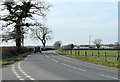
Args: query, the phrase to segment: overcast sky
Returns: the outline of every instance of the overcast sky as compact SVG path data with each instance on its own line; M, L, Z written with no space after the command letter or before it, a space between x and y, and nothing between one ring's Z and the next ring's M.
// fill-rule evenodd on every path
M59 41L58 40L62 41L63 44L68 44L72 43L77 45L84 44L88 44L89 42L89 37L91 34L91 45L93 41L93 40L98 39L102 39L102 43L104 44L117 42L118 40L118 3L116 2L51 2L53 6L50 10L50 11L47 16L47 23L46 23L53 32L52 35L53 39L50 41L48 41L47 45L53 45L55 41ZM35 40L30 38L26 38L25 43L25 45L42 45L39 40ZM7 43L3 43L0 45L15 45L15 43L14 42L11 42Z

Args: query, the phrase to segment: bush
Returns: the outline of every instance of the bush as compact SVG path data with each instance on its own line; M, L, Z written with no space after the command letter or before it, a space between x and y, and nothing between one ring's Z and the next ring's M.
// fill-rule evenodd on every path
M2 58L4 58L14 56L19 56L17 55L21 54L32 51L31 49L24 47L21 48L20 53L17 53L17 48L15 47L2 47Z
M65 50L73 49L74 47L74 45L73 44L69 44L60 48L59 49L60 51Z

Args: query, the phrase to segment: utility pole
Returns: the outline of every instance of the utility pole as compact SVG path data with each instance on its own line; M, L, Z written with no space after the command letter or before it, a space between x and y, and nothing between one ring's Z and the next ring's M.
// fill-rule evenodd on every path
M89 47L90 49L91 39L91 35L89 35Z

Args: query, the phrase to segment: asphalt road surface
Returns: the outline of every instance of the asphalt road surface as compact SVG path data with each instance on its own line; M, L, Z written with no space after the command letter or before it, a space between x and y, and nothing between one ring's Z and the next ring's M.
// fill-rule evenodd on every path
M42 54L38 52L34 54L34 53L31 54L22 61L18 62L17 62L14 64L2 67L2 80L118 80L118 69L112 68L107 67L93 64L88 63L79 61L69 58L62 56L58 54L53 53L53 51L45 51L47 52L43 52Z

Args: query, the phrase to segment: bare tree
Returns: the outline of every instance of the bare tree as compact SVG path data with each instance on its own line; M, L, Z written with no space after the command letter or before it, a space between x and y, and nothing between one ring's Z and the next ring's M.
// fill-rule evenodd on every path
M96 39L92 42L97 46L95 47L100 48L100 45L102 40L100 39Z
M26 29L30 29L26 27L34 26L38 26L38 24L37 19L39 17L41 17L45 19L46 15L46 12L50 9L48 8L52 6L51 5L46 3L47 2L43 2L43 0L38 0L37 2L33 0L5 0L5 1L3 0L2 5L1 3L0 10L7 13L5 14L0 13L0 22L3 23L1 27L2 30L8 28L12 27L11 26L15 28L11 31L10 35L11 34L15 36L11 36L8 34L7 36L11 37L9 39L5 39L6 41L8 40L15 39L16 45L19 49L21 46L21 44L23 39L23 35L22 32L23 34L22 28ZM2 39L6 38L6 36L1 38L4 38ZM38 17L36 18L34 17ZM30 21L27 21L28 20Z
M61 46L62 42L60 41L56 41L53 45L55 49L59 49Z
M51 35L52 31L48 28L42 25L40 25L34 28L31 28L32 33L32 37L36 38L34 39L38 39L42 42L43 46L44 49L47 41L52 39Z

